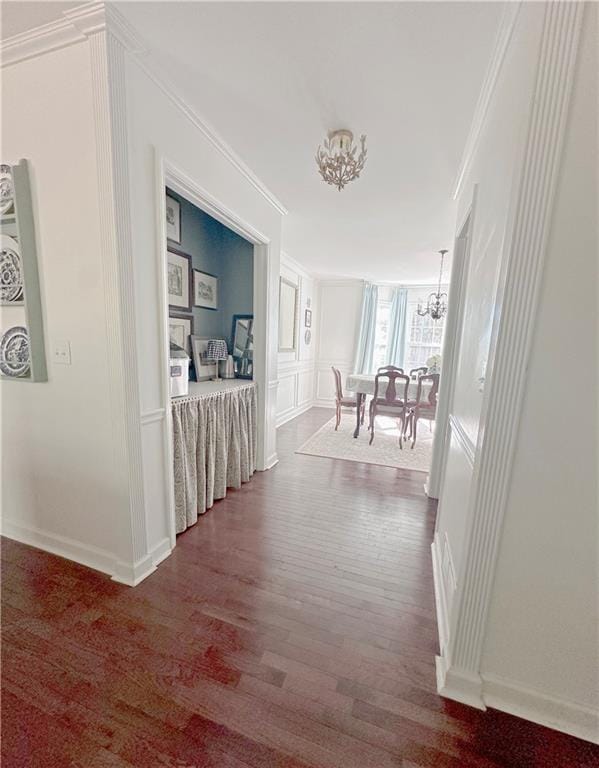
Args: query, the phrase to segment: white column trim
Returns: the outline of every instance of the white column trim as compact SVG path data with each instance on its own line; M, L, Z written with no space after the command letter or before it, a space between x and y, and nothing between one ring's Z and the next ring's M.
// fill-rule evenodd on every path
M107 362L115 453L113 471L125 493L129 519L123 523L118 535L122 544L115 570L115 578L126 583L137 583L140 575L153 568L148 545L143 482L140 406L138 382L131 226L125 71L125 49L121 37L114 36L102 4L89 9L90 13L77 18L78 29L89 38L97 161L101 248L106 312Z
M452 622L453 636L441 686L450 695L457 679L469 698L476 698L475 687L479 686L479 699L482 692L479 673L489 605L498 552L498 548L512 468L538 301L538 296L564 135L582 17L582 4L560 1L547 4L526 144L518 193L514 201L513 231L508 239L506 279L492 371L485 396L486 414L485 434L476 459L471 520L457 614Z

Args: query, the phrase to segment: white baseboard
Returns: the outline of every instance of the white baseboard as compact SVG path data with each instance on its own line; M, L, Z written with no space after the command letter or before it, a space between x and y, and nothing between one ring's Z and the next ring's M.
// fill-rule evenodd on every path
M594 743L599 745L599 712L575 703L550 696L537 690L532 690L513 681L486 673L483 677L483 698L486 705L499 710Z
M468 705L481 710L486 709L483 693L483 681L480 675L456 668L448 665L446 656L435 656L436 666L437 688L439 695Z
M50 553L76 562L98 571L111 575L114 573L115 557L112 553L54 533L47 532L31 526L27 526L3 518L2 525L2 535L24 544L32 546Z
M335 409L335 402L334 398L327 399L323 398L319 398L314 400L313 406L316 407L328 408Z
M279 462L277 451L272 454L266 459L265 464L264 470L257 470L260 471L265 471L269 470L275 466Z
M2 523L2 535L14 540L75 562L108 575L115 581L134 587L153 572L158 564L164 560L171 552L170 540L166 538L157 544L150 554L134 564L119 561L111 552L85 544L76 540L4 519Z
M276 426L278 428L289 421L297 417L311 409L313 407L313 403L314 402L310 401L304 404L284 413L277 417Z

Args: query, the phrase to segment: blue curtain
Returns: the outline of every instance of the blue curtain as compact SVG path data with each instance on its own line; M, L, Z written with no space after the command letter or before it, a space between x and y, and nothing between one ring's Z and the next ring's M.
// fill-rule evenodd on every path
M376 326L376 321L378 298L378 286L366 282L364 287L363 296L360 329L356 358L354 368L354 372L359 373L371 373L373 364L374 349Z
M396 287L393 293L388 336L387 357L388 363L399 367L404 367L407 318L407 312L408 290L403 287Z

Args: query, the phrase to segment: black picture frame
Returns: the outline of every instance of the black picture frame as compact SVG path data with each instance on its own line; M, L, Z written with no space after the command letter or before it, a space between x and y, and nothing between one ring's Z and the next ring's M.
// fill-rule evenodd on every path
M193 315L178 311L169 311L169 319L176 319L188 321L190 324L190 333L187 335L190 337L194 335L194 321L195 319ZM189 337L186 341L184 348L188 353L191 358L191 341ZM169 341L170 339L170 333L169 335Z
M193 288L192 281L193 281L192 270L192 259L190 255L178 249L173 247L169 244L167 247L167 268L166 272L167 290L167 296L169 295L168 286L168 281L169 277L168 272L168 254L170 253L183 258L187 261L187 276L188 286L187 299L188 303L184 306L169 304L169 311L178 312L183 312L192 313Z
M254 314L234 314L232 318L232 326L230 342L230 351L239 369L240 364L238 361L243 359L235 355L235 337L237 324L238 320L252 320L251 339L251 355L243 365L245 366L245 370L237 370L236 377L242 379L253 379L253 361L254 345L253 326Z

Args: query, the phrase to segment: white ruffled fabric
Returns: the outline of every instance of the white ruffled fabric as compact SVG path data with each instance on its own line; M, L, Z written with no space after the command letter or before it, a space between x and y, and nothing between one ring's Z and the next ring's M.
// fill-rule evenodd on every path
M252 383L239 388L200 396L194 399L187 399L171 404L173 429L176 530L178 534L197 521L198 516L213 506L214 501L225 497L228 488L239 488L243 482L248 482L255 471L256 439L256 386Z

